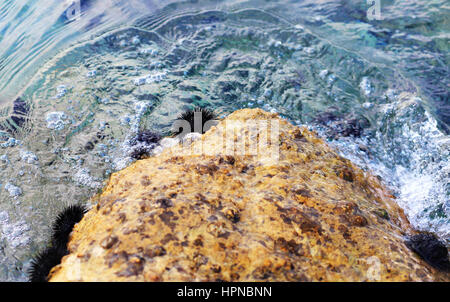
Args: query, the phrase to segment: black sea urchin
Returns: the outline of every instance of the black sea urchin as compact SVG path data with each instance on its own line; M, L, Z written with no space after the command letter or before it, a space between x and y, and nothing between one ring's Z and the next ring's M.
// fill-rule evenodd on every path
M157 143L161 140L161 136L157 133L153 132L149 130L144 130L138 132L136 136L132 138L129 142L130 146L132 147L129 156L135 159L142 159L150 155L151 150L153 150Z
M28 272L30 282L46 282L49 274L50 270L61 262L62 257L68 254L67 246L69 234L71 233L75 224L79 222L87 211L87 209L84 205L78 204L67 206L62 212L61 211L58 215L52 226L51 246L36 255L32 260L30 269Z
M28 272L29 280L32 282L46 282L50 271L53 267L57 265L61 262L61 258L67 254L67 249L63 249L56 247L49 247L35 256L31 262L31 266Z
M450 263L447 249L445 245L437 239L434 235L426 233L410 236L405 242L408 248L415 252L423 259L432 266L443 271L450 271Z
M132 149L132 150L129 155L130 155L130 157L135 159L138 160L146 158L149 156L150 152L153 148L147 147L149 146L144 146L140 145Z
M130 140L130 145L133 146L137 144L142 143L147 145L154 144L158 143L161 138L161 136L157 133L153 132L149 130L143 130L138 132L136 136Z
M58 215L52 226L52 238L51 236L52 245L58 248L65 249L67 248L68 238L75 224L79 222L87 211L87 209L84 205L78 204L67 206L62 212L61 211Z
M178 120L183 120L188 122L190 126L190 129L184 129L181 127L173 129L175 135L176 134L196 132L203 134L208 130L204 127L206 122L217 119L215 112L209 109L205 108L196 107L195 109L186 111L178 116Z

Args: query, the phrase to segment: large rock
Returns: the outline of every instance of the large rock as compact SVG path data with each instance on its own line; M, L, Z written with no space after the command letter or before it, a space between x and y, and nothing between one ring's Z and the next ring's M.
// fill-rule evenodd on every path
M129 167L112 175L104 191L93 199L96 204L75 227L68 245L70 252L51 272L51 281L249 281L258 280L281 281L361 281L448 280L448 275L437 272L406 247L403 235L414 233L400 208L395 203L389 192L377 179L338 155L312 132L294 126L277 116L258 109L245 109L233 113L198 139L185 146L180 144L165 150L157 156L136 162ZM272 144L263 143L267 133L260 128L252 132L243 122L270 119L279 122L279 136L271 140ZM261 144L257 155L227 153L223 147L224 143L244 143L247 147L259 140ZM230 137L230 124L232 120L242 121L235 129L236 137ZM271 124L270 129L275 136L275 125ZM203 145L203 154L197 151Z

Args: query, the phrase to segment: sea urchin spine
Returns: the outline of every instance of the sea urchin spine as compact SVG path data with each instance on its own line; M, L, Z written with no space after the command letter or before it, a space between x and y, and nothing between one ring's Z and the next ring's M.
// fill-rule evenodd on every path
M56 247L49 247L37 254L32 260L30 269L28 273L29 277L29 281L34 282L48 282L48 275L53 267L57 265L61 262L61 258L67 254L67 249L60 249Z
M175 123L173 131L175 135L184 135L188 133L195 132L203 134L207 131L209 127L205 127L210 123L207 122L213 121L218 118L214 111L206 108L196 107L195 109L186 111L178 116L178 121L184 121L188 123L190 127L184 127L184 125L180 123ZM208 124L205 126L206 122Z
M67 246L69 234L71 233L73 228L75 224L79 222L87 211L87 208L83 205L75 204L77 205L71 205L67 207L60 213L58 215L52 227L52 235L51 239L52 241L52 245L61 248L66 248Z
M49 274L50 270L61 262L62 257L68 254L67 244L69 239L69 236L75 224L79 222L87 211L87 209L84 205L76 204L67 207L61 212L58 215L52 226L51 245L36 255L32 260L30 269L28 273L30 282L46 282Z

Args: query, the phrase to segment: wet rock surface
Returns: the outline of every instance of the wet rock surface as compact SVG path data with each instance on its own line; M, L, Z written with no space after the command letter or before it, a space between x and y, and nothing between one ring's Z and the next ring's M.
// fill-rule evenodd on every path
M312 132L292 125L275 115L258 109L244 109L233 113L198 139L185 146L179 144L164 150L160 155L137 161L127 168L113 174L103 191L92 199L94 206L75 227L68 245L69 253L50 273L50 281L349 281L418 281L449 280L448 275L438 271L421 259L404 244L402 237L416 234L388 190L377 179L338 155ZM247 135L259 142L264 134L261 130L251 136L247 127L238 127L235 134L228 136L226 125L231 121L269 120L276 119L279 123L279 138L273 140L279 148L279 158L273 158L273 150L267 145L255 155L225 153L221 143L237 142L249 147L253 141ZM202 145L203 153L192 153Z

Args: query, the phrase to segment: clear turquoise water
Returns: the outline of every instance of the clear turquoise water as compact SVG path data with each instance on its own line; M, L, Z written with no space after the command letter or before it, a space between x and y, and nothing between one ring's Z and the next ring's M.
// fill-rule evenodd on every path
M99 189L110 173L129 164L127 141L140 127L166 133L179 112L196 105L212 107L223 116L239 108L256 107L279 113L295 124L305 124L319 133L344 156L380 176L395 193L399 202L416 228L434 232L449 244L450 240L449 129L448 75L449 57L449 7L446 1L381 1L381 20L367 20L367 1L172 1L81 1L79 16L67 12L71 2L55 1L0 1L0 110L2 130L0 137L0 280L24 280L30 257L45 244L51 222L58 211L68 204L86 200ZM17 131L11 132L18 120L11 117L27 110L26 121ZM14 114L14 100L20 96L27 104L17 102Z

